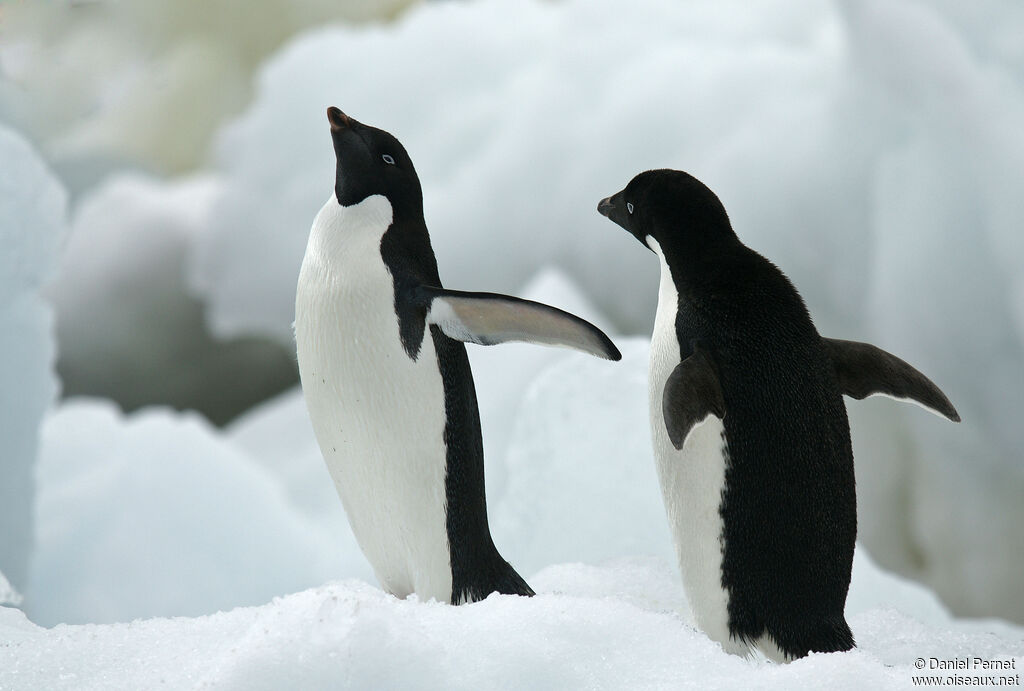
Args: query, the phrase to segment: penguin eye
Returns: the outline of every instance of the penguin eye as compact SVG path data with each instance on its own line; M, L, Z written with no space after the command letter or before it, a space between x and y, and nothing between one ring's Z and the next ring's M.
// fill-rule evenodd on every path
M632 214L634 210L634 206L631 202L627 202L627 209L628 213Z
M382 157L386 164L393 165L395 164L395 160L394 159L391 155L387 154L383 154Z

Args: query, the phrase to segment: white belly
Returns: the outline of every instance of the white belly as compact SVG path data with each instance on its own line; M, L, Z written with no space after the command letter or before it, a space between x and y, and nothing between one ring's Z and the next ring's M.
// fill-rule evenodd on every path
M665 383L681 358L675 327L678 297L668 266L656 241L649 239L661 262L661 279L658 308L652 339L649 369L649 405L654 449L658 473L668 520L672 531L687 599L699 628L730 652L746 654L747 645L729 639L727 602L728 594L722 585L723 524L720 512L728 450L724 439L722 421L711 415L691 431L680 451L670 442L662 411L662 400Z
M391 206L383 196L373 196L352 207L340 207L333 195L315 219L298 281L295 330L300 377L314 432L359 544L385 589L402 598L415 591L421 599L450 600L452 584L446 525L445 496L446 461L444 392L432 339L427 329L416 362L409 358L401 344L392 277L380 255L380 240L392 220Z

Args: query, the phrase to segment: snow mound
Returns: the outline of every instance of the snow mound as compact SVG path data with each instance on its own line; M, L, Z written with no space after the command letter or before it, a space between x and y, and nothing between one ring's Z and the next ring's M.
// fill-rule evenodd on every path
M45 420L38 471L37 544L26 601L27 612L37 623L123 621L156 615L193 615L264 602L276 595L320 583L333 575L351 572L332 535L293 509L278 484L242 452L224 440L201 417L152 409L124 418L110 402L77 400L64 404ZM349 558L362 562L357 547Z
M0 245L0 354L0 438L4 442L0 454L0 524L4 533L0 543L0 568L19 590L25 587L33 533L32 517L34 491L33 470L38 446L37 431L40 420L57 392L57 383L52 371L54 355L53 320L52 312L39 295L41 285L53 272L59 247L66 231L66 192L29 144L20 135L0 126Z
M647 408L647 382L648 340L633 338L616 340L624 359L618 364L587 358L566 359L548 367L535 378L521 401L506 461L507 488L492 499L494 536L505 557L527 572L565 561L596 563L625 554L657 555L675 561L654 465Z
M208 224L210 206L220 193L220 182L211 176L195 176L168 183L136 174L124 173L112 176L83 196L76 207L70 237L61 257L59 277L46 289L57 312L57 332L61 350L58 365L66 396L82 394L112 398L127 410L158 402L180 409L199 409L216 422L221 422L288 385L294 378L294 356L283 349L254 341L229 343L215 341L206 330L202 304L188 292L184 277L187 249Z
M577 688L610 689L668 688L691 689L759 688L908 689L917 657L975 657L1023 662L1024 628L977 630L951 622L926 624L891 609L870 609L850 618L861 648L846 654L814 655L785 666L731 656L692 627L676 609L682 591L661 560L622 560L603 566L564 565L545 570L533 579L539 595L532 598L494 595L480 602L460 607L396 599L359 581L335 582L257 606L198 618L155 619L115 625L63 626L48 630L30 624L19 611L0 608L0 686L19 689L153 688L279 689L284 688L552 689ZM886 576L873 574L883 586Z

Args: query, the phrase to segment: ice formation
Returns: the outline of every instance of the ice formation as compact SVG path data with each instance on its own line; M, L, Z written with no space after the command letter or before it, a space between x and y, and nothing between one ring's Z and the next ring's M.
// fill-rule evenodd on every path
M198 409L218 424L292 383L294 376L294 355L288 349L250 339L227 342L213 339L204 326L203 304L189 293L185 278L185 263L189 248L208 225L209 209L221 190L214 176L194 176L169 183L138 174L120 173L105 180L80 198L73 214L70 235L61 256L59 275L45 290L56 310L58 342L62 345L57 367L67 395L87 395L111 397L128 410L158 402L180 409Z
M0 431L3 447L0 453L0 568L19 591L25 588L32 543L35 484L33 475L38 443L37 426L58 391L53 371L54 347L52 311L39 296L41 284L53 274L58 250L66 230L66 195L63 187L24 138L0 125L0 244Z
M150 408L125 419L110 402L84 399L66 403L47 419L42 431L42 448L38 471L37 544L25 606L32 620L41 624L129 621L138 617L194 615L269 601L273 596L318 584L336 574L360 573L348 566L334 536L292 506L278 482L198 416ZM350 558L360 559L357 548Z
M258 11L238 0L212 6L201 0L151 0L144 3L106 2L69 5L65 3L19 3L3 7L4 42L0 47L0 119L14 122L33 136L76 191L90 186L114 169L127 165L168 173L186 171L205 161L212 134L225 117L236 114L249 100L251 74L264 58L298 31L329 21L369 22L398 16L414 0L289 0L261 3Z

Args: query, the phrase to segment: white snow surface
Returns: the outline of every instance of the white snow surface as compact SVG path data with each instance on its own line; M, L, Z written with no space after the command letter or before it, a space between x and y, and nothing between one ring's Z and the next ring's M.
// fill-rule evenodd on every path
M67 228L66 192L38 155L20 135L0 126L0 235L0 441L0 568L19 591L25 587L33 533L32 521L35 490L33 470L37 452L39 422L57 393L57 382L53 374L54 345L52 311L39 296L41 285L54 271L59 247Z
M991 622L961 623L946 619L935 605L921 598L917 613L890 607L861 610L856 606L861 591L888 590L890 602L902 588L916 596L921 589L884 574L862 557L856 564L849 618L861 647L847 654L815 655L784 666L729 655L690 625L676 574L659 559L622 559L599 566L568 564L544 569L531 579L539 594L532 598L493 595L480 603L456 607L431 601L399 600L361 581L335 581L258 606L194 618L154 619L111 625L61 626L46 630L27 621L19 610L0 608L0 686L11 689L204 688L251 690L296 688L539 689L678 689L911 688L915 659L978 657L1024 663L1024 630Z
M541 266L557 265L622 333L648 333L655 309L657 271L644 247L594 212L596 203L646 167L675 167L696 174L720 195L742 240L780 265L797 284L824 335L873 342L919 367L949 395L965 421L956 426L904 405L878 400L850 403L858 472L862 540L884 563L932 584L957 612L1024 618L1019 575L1024 566L1024 426L1017 424L1024 403L1024 210L1024 54L1011 36L1024 35L1024 11L1008 0L961 5L945 0L738 3L734 0L675 3L641 0L624 9L610 0L423 4L389 27L326 27L297 38L260 70L254 104L216 137L216 161L225 184L190 260L190 284L206 298L211 329L224 336L257 332L290 344L295 279L312 218L334 180L334 160L324 110L330 104L397 135L411 152L424 187L426 218L446 286L467 290L514 291Z

